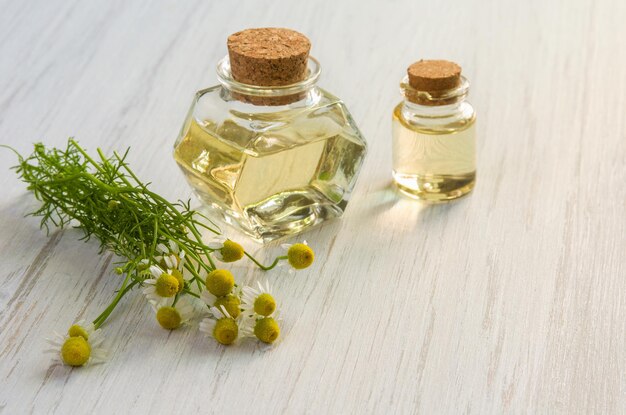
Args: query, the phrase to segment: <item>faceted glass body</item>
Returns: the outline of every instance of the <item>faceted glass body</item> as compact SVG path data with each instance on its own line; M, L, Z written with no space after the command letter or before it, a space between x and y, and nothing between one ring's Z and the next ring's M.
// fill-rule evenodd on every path
M189 183L203 202L226 221L259 241L265 242L295 234L329 219L340 216L345 209L366 152L366 143L341 100L314 85L302 92L297 101L284 105L255 105L248 103L227 87L221 85L197 92L175 146L174 156Z

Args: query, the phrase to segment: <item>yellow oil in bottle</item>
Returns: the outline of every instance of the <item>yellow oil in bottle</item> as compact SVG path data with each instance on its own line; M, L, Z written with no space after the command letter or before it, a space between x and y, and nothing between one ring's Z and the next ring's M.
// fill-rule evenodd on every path
M206 121L201 124L193 117L175 146L174 157L197 194L206 204L222 215L224 219L259 240L270 240L296 233L329 218L341 215L354 182L355 176L365 153L365 145L346 131L339 107L328 111L306 112L291 118L289 123L281 123L269 116L261 121L270 124L279 124L278 128L260 133L228 119L217 123Z
M393 177L398 188L405 194L429 202L442 202L460 197L470 192L474 187L476 175L475 146L475 118L449 124L438 125L434 128L429 128L408 124L401 113L403 104L401 103L393 111Z

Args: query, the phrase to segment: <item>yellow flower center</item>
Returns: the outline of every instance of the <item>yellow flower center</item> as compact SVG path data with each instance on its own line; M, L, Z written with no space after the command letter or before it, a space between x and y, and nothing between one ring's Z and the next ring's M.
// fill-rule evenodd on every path
M71 337L81 337L85 339L86 340L88 340L88 334L87 330L83 327L79 325L72 325L69 329L67 334Z
M230 271L222 269L212 271L207 277L206 280L206 285L209 292L217 297L221 297L226 295L230 293L234 286L234 277Z
M213 305L219 309L223 306L232 318L236 318L241 314L240 305L241 301L237 296L230 294L229 295L222 297L217 298L217 299Z
M257 297L254 303L254 311L258 314L265 316L269 316L275 311L276 307L276 303L274 299L271 295L267 293L263 293Z
M171 271L171 275L175 277L179 283L177 293L180 293L184 288L185 281L184 280L183 274L178 269L174 269Z
M64 343L61 349L62 360L66 364L72 366L83 366L89 359L91 351L91 347L85 338L78 336L68 338Z
M272 343L279 337L280 333L280 329L276 320L270 317L266 317L257 321L254 328L254 333L257 338L263 342L268 343Z
M220 250L222 257L223 262L234 262L240 260L244 255L244 251L243 247L239 244L230 240L226 240L223 245L223 246Z
M314 253L312 249L308 246L304 244L300 243L296 243L291 246L288 251L288 260L292 267L296 269L303 269L309 267L313 263L314 259Z
M157 294L162 297L171 297L175 295L178 291L179 287L179 283L176 277L167 273L163 273L157 280L155 284L155 289Z
M227 318L222 318L216 322L216 324L213 333L214 338L220 343L225 345L229 345L233 343L237 338L238 334L238 327L236 323L233 319Z
M175 307L166 306L158 309L156 316L157 320L162 327L169 330L174 330L181 326L182 318L179 312Z

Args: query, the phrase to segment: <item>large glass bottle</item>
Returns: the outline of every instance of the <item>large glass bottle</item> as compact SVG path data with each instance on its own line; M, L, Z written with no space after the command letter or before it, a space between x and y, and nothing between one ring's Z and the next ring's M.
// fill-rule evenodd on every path
M286 29L250 29L229 37L229 55L218 64L217 74L220 85L199 91L196 95L175 146L174 157L198 196L210 209L255 239L264 242L295 234L329 219L340 216L345 209L366 153L366 144L344 104L336 97L317 86L321 66L314 58L298 56L303 63L301 79L294 83L290 72L299 62L274 61L265 66L258 59L242 63L241 56L233 55L231 38L239 34L252 35L256 43L271 49L273 43L289 44L293 39L282 39L283 34L304 36ZM237 81L231 61L236 58L239 71L248 83ZM255 79L274 84L291 82L285 85L254 85ZM271 31L260 34L253 31Z
M465 100L469 90L469 82L461 74L461 68L453 62L434 60L430 61L422 60L410 66L406 77L402 80L401 87L405 99L393 110L393 175L395 183L402 193L427 202L443 202L460 197L470 192L474 188L476 175L475 146L475 112L471 104Z

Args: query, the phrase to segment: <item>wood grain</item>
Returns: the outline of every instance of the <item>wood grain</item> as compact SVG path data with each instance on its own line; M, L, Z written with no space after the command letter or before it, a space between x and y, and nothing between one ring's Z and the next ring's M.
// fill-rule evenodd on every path
M173 199L191 194L171 157L171 148L194 91L216 83L214 65L226 52L226 35L247 27L282 26L305 32L313 42L312 53L324 65L321 85L344 99L369 142L369 155L346 217L304 234L318 256L311 270L291 277L285 270L267 275L281 300L285 322L283 343L268 352L252 345L226 349L206 341L194 327L169 334L159 329L141 296L125 300L105 328L112 359L106 364L76 371L50 364L43 338L81 318L92 318L108 303L120 281L112 272L114 257L97 255L96 243L80 243L75 229L44 235L35 219L22 217L35 203L7 167L16 161L9 151L0 151L2 197L0 201L0 414L45 413L424 413L589 413L626 414L626 3L620 0L494 1L252 1L205 2L1 0L0 4L0 141L27 153L34 140L60 146L71 135L91 150L100 145L105 151L133 146L130 162L154 189ZM420 57L459 61L472 84L471 99L478 111L478 185L470 197L446 206L424 206L399 196L390 187L390 111L399 100L398 83L407 65ZM234 268L241 283L266 276L247 267ZM280 249L271 245L262 251L269 257Z

